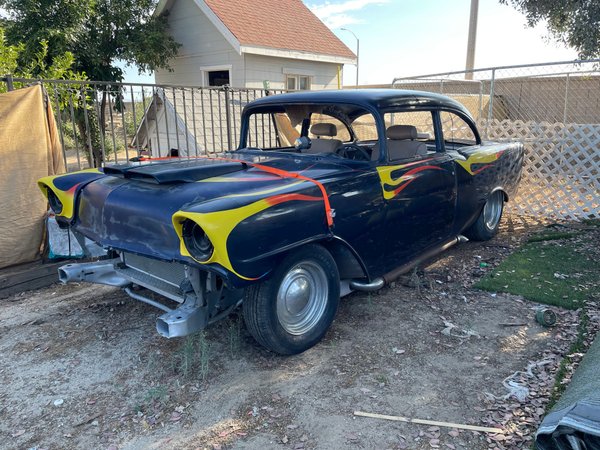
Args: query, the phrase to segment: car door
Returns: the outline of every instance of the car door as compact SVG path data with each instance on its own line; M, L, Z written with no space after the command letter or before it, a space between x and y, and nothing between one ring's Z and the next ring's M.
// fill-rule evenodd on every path
M427 249L440 244L451 236L454 222L457 193L455 164L452 156L444 152L441 143L436 141L436 136L441 136L434 125L436 115L431 111L415 111L408 113L397 112L384 115L388 135L386 139L386 160L377 167L386 209L385 226L385 263L386 271L396 268ZM417 155L396 159L390 150L397 144L390 139L390 131L395 125L411 126L417 129L417 138L411 140L422 142Z

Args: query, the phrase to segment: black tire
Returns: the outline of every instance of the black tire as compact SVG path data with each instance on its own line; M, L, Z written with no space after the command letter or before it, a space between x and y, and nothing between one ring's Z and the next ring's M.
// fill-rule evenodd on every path
M243 306L244 319L248 330L259 344L276 353L283 355L298 354L312 347L320 341L326 333L334 319L340 299L339 275L336 263L330 253L320 245L308 244L292 252L286 256L268 280L248 287L245 291Z
M494 191L488 198L479 216L473 225L465 231L464 235L471 240L480 241L484 241L492 239L497 233L500 221L503 213L504 195L501 191Z

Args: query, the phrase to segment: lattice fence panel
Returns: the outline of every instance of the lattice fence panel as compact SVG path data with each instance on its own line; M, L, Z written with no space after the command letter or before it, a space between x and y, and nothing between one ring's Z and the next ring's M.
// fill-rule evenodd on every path
M565 219L599 218L600 212L600 124L555 123L513 120L493 120L489 124L481 123L482 129L486 128L490 140L503 141L522 141L525 146L525 156L523 174L517 197L507 205L516 213Z

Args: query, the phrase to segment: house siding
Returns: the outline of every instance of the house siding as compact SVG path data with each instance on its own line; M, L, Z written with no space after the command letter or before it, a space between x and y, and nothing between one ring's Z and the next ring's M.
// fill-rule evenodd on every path
M231 65L231 85L243 87L245 83L244 72L244 58L235 51L231 45L203 13L194 1L174 1L168 17L170 28L170 33L176 41L182 44L177 57L170 62L172 71L160 69L155 72L155 79L157 84L165 84L195 86L202 86L203 80L202 67Z
M263 88L263 80L268 80L272 89L286 89L285 83L286 75L283 70L285 69L292 73L301 75L305 74L311 76L311 89L315 90L324 89L338 89L338 65L336 64L295 59L278 58L260 55L248 54L244 54L246 74L245 75L246 83L245 87L250 88ZM340 78L340 84L343 82Z

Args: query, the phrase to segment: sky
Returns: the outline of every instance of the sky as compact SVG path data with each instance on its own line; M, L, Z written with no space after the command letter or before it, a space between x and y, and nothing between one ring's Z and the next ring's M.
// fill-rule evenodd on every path
M394 78L443 72L463 70L465 66L469 16L471 0L304 0L305 4L352 50L356 52L356 40L351 33L339 28L348 28L360 39L359 84L390 84ZM533 29L526 27L525 17L511 6L499 4L499 0L480 0L475 61L475 68L572 60L577 58L576 50L568 49L549 39L543 23ZM136 67L130 67L126 70L125 81L153 83L153 75L138 75ZM356 66L345 65L343 76L345 86L356 84Z
M340 30L341 27L349 28L360 39L359 80L360 84L392 83L393 78L461 70L465 69L467 40L471 0L356 0L317 2L304 2L321 18L348 47L355 51L357 42L350 32ZM527 28L524 15L507 5L500 4L498 0L480 0L475 60L475 68L569 60L577 59L577 52L548 39L547 32L543 24L533 29ZM349 85L355 82L355 67L347 65L344 69L344 82Z
M339 28L348 28L360 39L359 70L359 84L388 84L398 77L462 70L465 66L470 6L470 0L304 0L305 4L352 50L356 52L356 40L351 33ZM480 0L475 61L475 68L558 61L576 60L576 50L568 49L549 39L543 23L533 29L526 27L525 16L510 6L500 4L498 0ZM343 78L345 86L355 84L356 66L345 65ZM135 69L131 68L126 71L127 82L154 82L151 76L139 77Z

